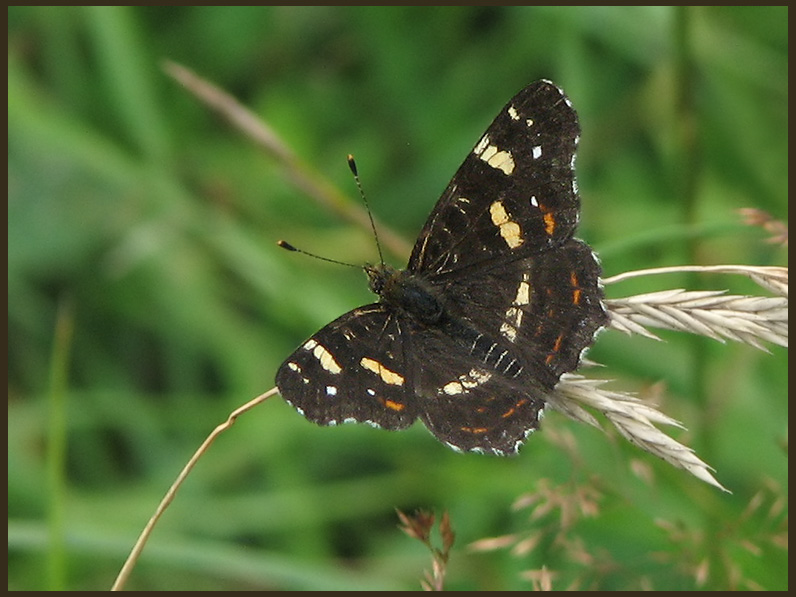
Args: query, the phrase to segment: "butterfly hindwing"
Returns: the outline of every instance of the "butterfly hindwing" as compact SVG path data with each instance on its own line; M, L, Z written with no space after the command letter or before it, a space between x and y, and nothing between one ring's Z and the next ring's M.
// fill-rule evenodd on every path
M478 269L478 274L471 276L447 276L441 279L442 292L448 299L448 308L453 315L471 322L472 327L498 342L531 371L533 377L550 390L563 373L573 370L578 366L582 351L593 342L594 334L608 322L601 300L602 295L599 285L599 263L589 247L578 239L570 239L554 251L547 251L515 261L495 261Z
M412 351L425 364L415 378L422 421L440 440L458 449L510 454L515 452L528 433L538 427L539 416L547 396L563 373L577 368L584 349L607 320L598 291L599 264L588 246L577 240L571 239L555 251L543 252L533 257L508 262L496 261L471 276L447 276L439 294L447 297L446 308L450 318L458 323L446 330L434 328L417 331L413 336Z
M494 346L495 357L486 364L479 354L470 354L471 344L435 328L419 328L413 336L413 353L423 365L418 371L415 385L421 420L440 441L460 451L474 451L507 454L515 453L526 436L537 427L547 390L537 380L499 373L495 365L501 354L509 362L512 357L506 343L494 343L485 335L478 340L484 342L484 353Z
M570 239L555 251L544 252L533 258L530 271L531 301L524 311L528 324L517 327L516 345L526 347L533 346L536 353L543 357L545 369L551 373L557 381L562 374L577 369L584 352L593 342L596 335L608 322L608 316L602 302L603 295L599 277L601 270L596 256L586 244L576 239Z

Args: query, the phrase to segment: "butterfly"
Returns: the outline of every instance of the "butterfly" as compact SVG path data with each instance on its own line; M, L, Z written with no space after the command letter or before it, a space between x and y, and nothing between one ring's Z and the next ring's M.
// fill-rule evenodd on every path
M579 220L579 199L573 165L580 133L576 111L562 90L545 79L525 87L507 103L463 162L434 207L415 244L406 269L399 270L384 264L364 266L371 288L379 301L349 311L310 337L279 367L275 380L282 397L308 419L323 426L358 421L391 430L406 429L419 418L437 439L454 449L507 455L516 453L530 432L538 428L546 398L564 373L574 370L598 331L607 324L598 259L587 244L573 237Z

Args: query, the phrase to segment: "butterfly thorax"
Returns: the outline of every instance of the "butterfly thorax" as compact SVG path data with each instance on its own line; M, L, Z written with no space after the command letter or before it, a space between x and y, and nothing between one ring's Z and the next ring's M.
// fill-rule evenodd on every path
M432 325L438 323L444 314L444 307L438 295L427 281L420 277L405 270L398 270L390 266L382 264L375 266L365 265L365 270L368 276L370 289L379 296L382 303L402 310L424 325Z

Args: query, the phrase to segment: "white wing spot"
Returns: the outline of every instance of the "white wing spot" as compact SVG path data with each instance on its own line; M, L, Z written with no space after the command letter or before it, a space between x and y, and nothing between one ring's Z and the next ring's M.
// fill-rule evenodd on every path
M320 363L323 369L333 374L338 374L342 372L342 369L333 356L328 350L313 339L309 339L304 345L303 348L310 351Z
M493 375L486 371L475 369L471 369L468 373L461 375L456 379L443 386L441 392L450 395L467 394L469 390L477 387L487 382Z
M337 392L337 388L334 386L327 386L326 389L326 394L329 396L336 396Z
M494 201L490 207L490 213L493 224L498 227L501 235L510 248L514 249L522 245L524 241L520 225L510 219L501 201Z
M469 199L465 197L459 197L453 204L455 208L463 214L466 215L466 209L461 205L467 205L471 203Z
M442 388L442 392L449 395L455 395L464 393L464 388L460 382L456 381L453 381L448 383Z
M505 312L505 320L500 327L500 333L511 342L515 342L519 330L521 326L524 313L522 307L527 306L530 302L530 293L529 274L524 272L522 280L518 286L516 295L511 307Z
M360 361L360 365L365 369L377 374L386 383L392 385L403 385L405 380L403 376L387 368L379 362L369 358L363 357Z
M516 120L515 121L520 119L520 117L517 111L514 107L513 105L508 107L508 113L512 120Z
M472 369L464 376L460 376L461 383L465 388L470 389L486 383L492 376L492 374L486 371L476 369Z
M480 157L480 156L489 144L490 142L488 135L484 135L473 150L473 153Z
M515 167L515 163L513 157L510 152L502 150L491 144L488 135L484 135L472 152L493 168L498 169L509 175L513 173Z
M499 331L505 338L511 342L515 342L518 331L517 328L506 322L503 322L500 327ZM506 312L508 317L512 309Z
M523 274L523 278L521 282L518 287L517 294L515 298L514 304L518 306L524 306L530 304L530 294L529 275L527 272Z
M290 370L296 373L300 376L302 381L305 385L309 383L309 379L301 374L302 370L301 366L297 363L293 362L288 362L287 365Z
M533 207L539 207L538 201L535 195L532 195L530 198L530 202Z
M534 146L532 149L532 155L533 159L538 159L541 157L542 153L542 147L540 146Z

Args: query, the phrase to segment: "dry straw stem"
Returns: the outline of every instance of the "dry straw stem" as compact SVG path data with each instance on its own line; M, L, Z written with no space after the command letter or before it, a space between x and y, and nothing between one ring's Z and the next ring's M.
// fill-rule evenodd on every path
M218 436L232 426L239 416L258 405L277 393L277 388L273 388L267 392L253 399L230 414L225 422L217 426L191 458L181 472L162 500L155 512L143 530L118 575L111 589L115 591L122 590L137 561L158 521L175 497L178 490L198 461Z
M370 226L369 216L364 208L351 200L318 172L300 159L269 125L227 92L181 65L171 61L164 61L163 68L165 72L213 110L218 113L279 163L290 181L305 194L350 222L369 230ZM411 248L402 237L383 224L376 222L379 232L379 241L396 255L408 255Z

